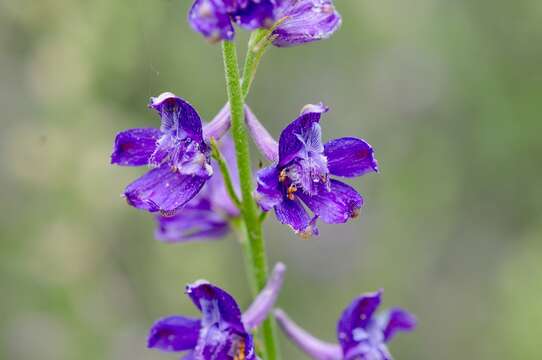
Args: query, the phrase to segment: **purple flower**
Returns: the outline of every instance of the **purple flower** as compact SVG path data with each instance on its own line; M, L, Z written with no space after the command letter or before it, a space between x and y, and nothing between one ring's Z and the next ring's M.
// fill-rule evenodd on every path
M216 161L212 160L211 164L215 174L204 186L198 195L191 200L172 217L156 215L157 226L155 235L158 240L171 243L210 239L219 239L225 236L230 230L229 219L239 216L239 211L228 195L223 178ZM228 165L234 187L239 193L239 184L234 146L233 142L229 136L224 136L219 143L220 150ZM210 125L204 126L204 134Z
M284 0L275 10L275 19L284 19L273 32L274 37L273 44L279 47L286 47L293 46L328 38L340 27L342 21L340 15L335 9L332 0Z
M344 310L337 324L337 336L339 345L324 342L312 336L297 325L281 310L276 310L275 315L279 324L287 336L302 350L312 358L318 360L393 360L386 345L398 331L412 331L416 325L416 319L408 312L399 308L391 309L377 315L373 315L380 304L382 291L360 295Z
M270 135L258 129L262 125L247 111L247 119L248 127L256 143L271 160L279 159L274 164L257 172L257 182L256 199L264 211L274 208L276 216L280 222L290 225L295 232L305 238L318 233L315 223L318 218L329 224L343 223L358 215L363 202L361 195L354 189L345 183L331 178L331 175L343 177L358 177L368 172L379 171L371 146L363 140L352 137L339 138L322 144L321 128L319 123L321 114L329 110L322 104L317 105L308 105L302 110L301 115L283 130L279 138L278 149L272 153L272 139L266 140ZM315 215L310 216L303 205L303 202Z
M240 359L253 360L257 358L255 352L253 339L251 332L263 322L275 302L283 282L285 267L282 263L278 263L275 267L267 284L246 312L242 314L236 301L231 295L218 287L203 280L190 284L186 288L186 293L201 312L203 317L197 319L181 316L171 316L160 319L152 326L148 339L148 347L168 352L187 352L182 359L215 360L236 360Z
M272 26L274 22L274 10L278 2L283 0L196 0L189 11L188 19L190 24L194 30L200 33L212 42L223 40L233 40L235 32L232 21L244 28L250 30Z
M338 29L341 23L341 17L335 9L331 0L196 0L190 10L188 18L189 22L194 29L213 42L233 39L235 32L232 22L250 31L259 28L271 28L277 21L281 21L273 31L273 44L280 47L292 46L327 38Z
M213 172L210 162L209 150L202 137L202 124L199 116L193 107L187 102L171 93L164 93L159 96L151 99L149 107L155 109L161 118L161 124L160 129L148 128L126 130L117 134L111 159L111 163L123 166L138 166L149 165L152 169L144 175L126 187L124 194L129 204L137 208L152 212L158 212L171 215L196 195L211 176Z

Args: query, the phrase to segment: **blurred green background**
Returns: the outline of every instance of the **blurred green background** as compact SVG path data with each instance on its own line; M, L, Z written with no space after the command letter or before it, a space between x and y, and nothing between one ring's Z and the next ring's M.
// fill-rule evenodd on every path
M385 287L384 306L403 306L418 315L420 325L416 333L399 336L390 347L397 360L508 359L537 360L541 358L542 316L542 2L538 0L494 1L477 0L335 1L344 18L342 29L328 41L290 49L273 49L265 56L248 103L275 136L307 102L325 101L332 109L323 122L325 139L354 134L368 140L375 148L382 171L351 182L365 195L366 205L360 218L343 226L321 226L321 236L304 242L270 216L266 228L270 260L286 262L289 270L279 304L300 324L322 338L334 340L336 319L346 304L357 294ZM124 186L145 170L109 166L109 157L115 132L126 128L157 126L157 117L146 107L149 97L170 90L192 102L205 119L210 119L226 101L219 46L207 44L184 21L190 1L32 0L0 0L0 103L2 114L0 138L0 358L21 360L152 359L178 358L144 349L147 330L154 319L167 314L197 314L183 292L184 284L204 277L233 293L244 307L250 302L239 247L233 237L209 244L166 245L153 240L153 218L126 205L120 196ZM284 359L306 358L281 336ZM237 37L245 44L247 33Z

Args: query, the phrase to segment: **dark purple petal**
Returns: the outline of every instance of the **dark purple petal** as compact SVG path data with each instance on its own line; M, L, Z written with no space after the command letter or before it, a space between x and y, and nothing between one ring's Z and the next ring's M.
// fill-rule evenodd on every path
M190 10L188 16L188 20L192 28L201 34L212 42L216 42L222 40L232 40L234 36L235 32L228 13L229 7L225 4L232 1L212 0L196 0Z
M303 234L306 230L311 228L311 218L299 200L297 199L294 200L284 199L285 200L275 206L275 213L277 218L281 223L289 225L297 233Z
M274 0L248 0L245 7L239 7L239 9L232 14L234 21L240 26L251 31L258 28L267 28L272 26L274 22L274 8L275 10Z
M328 38L341 26L341 18L339 14L335 9L331 0L286 0L279 6L275 12L276 20L286 18L273 32L276 37L273 42L274 46L283 47L293 46Z
M275 266L270 276L264 289L259 293L250 306L242 315L242 320L246 329L251 330L257 328L265 319L275 303L283 283L286 268L284 264L279 262Z
M361 340L355 338L356 332L365 332L371 322L374 313L380 304L382 290L375 292L362 295L355 299L343 312L339 320L337 327L337 334L339 343L340 343L344 353L347 354L349 350L356 347Z
M245 332L241 319L241 312L234 298L226 292L218 287L211 284L202 280L188 285L186 289L187 294L202 313L202 327L209 327L214 324L223 323L239 333Z
M111 163L124 166L138 166L147 165L150 157L156 148L156 143L161 135L160 129L148 128L145 129L131 129L120 132L116 135L113 152L111 156Z
M218 213L212 209L209 202L205 199L198 201L194 204L194 199L178 211L176 215L169 217L159 215L156 217L157 223L155 234L156 239L165 242L171 243L201 240L219 239L226 235L230 230L228 222Z
M279 205L283 200L283 194L279 180L279 172L276 166L273 165L262 169L257 172L257 187L255 197L258 203L264 211L268 211L275 206Z
M193 107L186 101L169 92L165 92L157 97L153 97L148 107L155 109L161 117L161 131L170 134L175 137L183 139L188 138L192 141L203 143L201 118Z
M141 177L126 187L124 194L129 204L137 208L151 212L160 212L167 215L171 215L182 206L194 197L200 190L205 183L208 177L204 177L188 175L182 175L177 172L173 172L167 165L151 170Z
M378 172L378 165L374 155L374 151L372 147L363 140L351 137L345 137L329 141L324 146L324 153L328 161L328 168L331 174L344 177L353 177L360 176L369 172Z
M148 339L148 348L154 348L169 352L178 352L192 349L196 346L201 326L200 320L178 316L171 316L159 320L153 325L150 331Z
M348 185L333 179L330 182L330 189L328 190L324 184L319 184L320 187L316 195L309 195L299 191L296 193L315 214L325 222L330 224L343 223L349 219L357 216L363 204L363 199L355 189Z
M288 338L310 357L316 360L343 360L343 355L341 349L338 345L325 342L318 339L313 336L300 327L289 318L284 311L278 308L275 312L275 316L279 325Z
M316 112L306 112L301 115L284 129L281 134L279 140L279 166L284 166L294 159L305 146L303 142L298 138L304 134L310 133L313 128L313 124L320 121L321 114L328 110L325 108L320 108L318 107Z
M416 325L416 318L411 314L407 311L399 308L393 308L382 313L378 315L378 319L377 322L384 335L384 341L387 342L394 336L396 332L401 331L411 331L415 329Z

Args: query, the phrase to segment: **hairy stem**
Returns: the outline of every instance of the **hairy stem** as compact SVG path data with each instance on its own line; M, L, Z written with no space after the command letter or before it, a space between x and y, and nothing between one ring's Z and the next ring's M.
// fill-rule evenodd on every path
M227 165L224 158L218 149L218 145L215 139L211 137L210 142L212 153L212 157L216 160L218 164L223 177L227 192L231 199L234 204L241 210L241 203L236 194L231 178Z
M267 279L267 261L261 223L259 219L259 211L252 195L253 188L252 179L252 174L248 138L244 118L244 96L242 91L235 43L228 41L223 41L222 46L228 96L231 112L232 134L235 145L242 199L241 206L242 217L246 226L246 232L248 240L250 253L245 255L251 259L251 271L258 291L264 289ZM277 360L277 346L274 328L274 322L272 318L268 318L262 325L262 334L264 346L264 359L271 360Z

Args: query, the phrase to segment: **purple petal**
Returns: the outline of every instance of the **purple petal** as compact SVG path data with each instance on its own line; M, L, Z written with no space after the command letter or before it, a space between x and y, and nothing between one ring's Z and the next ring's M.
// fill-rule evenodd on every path
M330 182L330 190L328 190L324 184L319 184L319 189L316 195L311 195L301 192L296 193L315 214L325 222L330 224L343 223L358 215L359 211L363 204L363 199L356 190L348 185L333 179Z
M211 284L203 280L188 285L186 289L187 294L202 313L202 327L208 327L214 324L223 323L240 333L244 333L245 330L241 320L241 312L234 298L226 292L218 287Z
M275 266L270 276L264 289L260 292L251 305L243 314L242 319L246 329L249 331L259 326L265 319L275 303L283 283L286 268L284 264L279 262Z
M360 176L369 172L378 172L378 165L374 155L374 151L372 147L363 140L351 137L345 137L329 141L324 146L324 152L328 161L328 168L331 174L344 177L353 177Z
M338 339L345 354L347 354L349 350L357 346L359 342L359 339L355 339L355 331L358 329L365 331L372 320L372 316L380 304L382 291L380 289L379 291L362 295L355 299L343 312L339 320L337 327L337 331Z
M177 211L177 214L171 217L167 217L159 215L156 217L157 225L155 236L158 240L169 243L173 243L200 240L219 239L226 235L230 230L228 222L218 213L213 210L208 200L204 199L194 202L197 199L193 199L189 204Z
M156 143L161 135L160 129L148 128L144 129L131 129L120 132L116 135L113 152L111 156L111 163L123 166L138 166L147 165L150 157L156 148Z
M239 7L239 9L232 14L235 22L240 26L248 30L253 30L259 28L267 28L272 26L274 22L274 10L275 6L273 0L248 0L245 7Z
M339 14L335 9L331 0L304 0L290 1L286 0L275 12L276 19L286 18L273 32L276 37L273 42L274 46L283 47L293 46L328 38L341 26L341 18Z
M233 40L235 32L228 13L228 6L221 0L196 0L189 11L188 20L192 28L201 34L212 42L216 42L220 40Z
M159 320L153 325L150 331L148 339L148 348L155 348L163 351L172 352L178 352L192 349L196 346L201 326L200 320L178 316L171 316Z
M328 110L318 108L316 112L305 112L285 128L282 132L279 139L279 165L282 166L286 165L297 156L298 156L300 151L304 149L304 143L298 138L303 134L310 133L314 123L318 123L320 120L321 114Z
M311 358L317 360L343 360L343 355L341 349L338 345L324 342L316 338L301 328L288 317L285 312L280 309L276 309L274 314L280 327L286 335L288 337L303 351Z
M194 197L200 190L208 178L204 177L188 175L182 175L177 172L173 172L167 165L151 170L141 177L126 187L124 194L129 204L137 208L151 212L160 212L167 215L172 215L182 206Z
M165 92L157 97L153 97L148 107L155 109L161 117L161 131L182 139L188 138L192 141L203 143L201 118L193 107L186 101L169 92Z
M284 196L281 189L281 185L279 181L279 172L276 166L273 165L262 169L257 172L257 186L255 198L264 211L268 211L275 206L279 205L283 200Z
M407 311L399 308L393 308L382 313L378 315L378 319L377 321L379 326L382 330L384 335L384 341L387 342L394 336L396 332L401 331L411 331L415 329L416 325L416 318L411 314Z
M223 137L229 129L231 125L231 120L229 103L226 103L216 116L207 124L203 126L203 136L206 141L208 141L212 138L216 139L217 141Z
M277 218L281 223L289 225L295 232L299 234L303 237L306 232L312 229L311 222L311 218L299 200L297 199L294 200L284 199L281 203L275 206L275 213Z
M274 162L278 162L278 142L274 139L260 122L248 106L245 106L245 116L247 127L249 131L254 142L260 151L269 161Z

